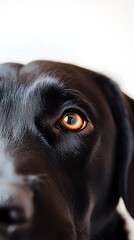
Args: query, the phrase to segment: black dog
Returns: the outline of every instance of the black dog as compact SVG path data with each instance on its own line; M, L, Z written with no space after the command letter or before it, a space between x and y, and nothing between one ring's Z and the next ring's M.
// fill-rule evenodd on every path
M115 209L121 196L130 214L134 218L134 142L134 101L124 94L120 90L111 80L101 74L72 65L46 61L38 61L25 65L8 63L0 65L0 171L0 239L5 240L102 240L128 240L125 222Z

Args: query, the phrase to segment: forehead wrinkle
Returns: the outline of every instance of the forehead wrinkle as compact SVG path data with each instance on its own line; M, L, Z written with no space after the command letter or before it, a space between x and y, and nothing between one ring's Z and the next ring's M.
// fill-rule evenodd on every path
M36 132L36 129L33 123L34 123L34 118L40 111L42 106L41 91L42 89L45 90L44 93L48 91L53 87L57 90L61 90L61 87L63 90L63 84L60 83L58 79L48 75L43 74L33 82L30 82L26 84L22 84L19 82L12 82L11 80L9 85L7 82L4 82L4 86L2 87L4 95L1 104L3 101L3 103L0 107L3 112L5 108L4 115L0 116L2 117L4 121L0 121L6 123L0 125L0 133L1 131L3 137L7 138L10 135L14 139L18 139L20 136L25 134L25 131L29 129L32 133Z
M40 113L42 106L41 91L42 89L47 91L50 88L54 86L59 88L61 88L61 84L58 83L58 79L52 77L47 75L43 75L41 76L33 82L28 84L25 86L20 84L20 87L16 93L18 97L17 97L15 105L17 105L16 111L13 113L15 118L16 115L17 123L13 132L16 130L17 135L21 135L20 134L24 129L25 126L30 127L30 130L33 132L37 131L36 130L34 126L34 123L31 127L31 122L35 123L34 122L34 117L38 115ZM16 119L15 122L16 124ZM23 88L23 92L22 90Z
M41 74L35 81L31 82L25 86L25 92L24 96L22 100L23 105L26 107L30 104L33 110L39 112L42 106L42 100L44 104L46 102L49 91L54 88L55 90L59 90L59 94L64 89L63 87L64 85L58 81L60 80L59 79L45 74ZM43 95L43 100L42 98ZM57 92L58 94L58 91ZM45 105L44 106L45 108Z
M35 81L34 82L30 82L27 86L26 94L25 97L29 96L29 94L33 92L39 90L37 89L45 88L47 89L48 87L56 85L57 86L59 86L59 88L63 87L63 83L60 82L58 78L53 77L47 74L48 75L44 74L41 74L39 78L35 79Z

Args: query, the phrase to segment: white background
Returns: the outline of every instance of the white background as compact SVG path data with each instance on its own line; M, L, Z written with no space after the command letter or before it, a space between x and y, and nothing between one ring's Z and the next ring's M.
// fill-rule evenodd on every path
M65 61L81 65L107 74L120 84L124 91L133 97L134 95L134 10L134 0L52 0L0 0L0 62L15 61L25 63L37 59L48 59Z
M117 81L124 91L132 97L134 97L134 0L52 0L0 0L0 62L10 62L8 61L27 63L27 62L39 59L44 59L64 61L80 65L103 73Z

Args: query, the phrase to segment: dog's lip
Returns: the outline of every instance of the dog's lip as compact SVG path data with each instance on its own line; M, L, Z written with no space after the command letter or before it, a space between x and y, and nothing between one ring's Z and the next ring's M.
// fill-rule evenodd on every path
M7 227L7 232L10 234L14 233L15 231L19 231L26 230L30 229L31 225L31 224L30 220L29 222L27 222L19 224L16 225L16 224L11 225Z
M17 224L13 224L9 226L8 226L1 224L0 225L0 232L7 236L8 236L12 237L15 233L28 232L30 231L32 224L29 220L28 222Z

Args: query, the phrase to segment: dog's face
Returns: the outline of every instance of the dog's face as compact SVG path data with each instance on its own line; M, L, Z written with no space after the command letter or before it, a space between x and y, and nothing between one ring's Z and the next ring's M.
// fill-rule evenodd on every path
M132 185L134 164L133 155L133 139L134 123L133 118L134 104L133 100L124 95L110 80L103 76L94 72L71 65L66 64L42 61L37 61L24 66L17 64L4 64L0 66L0 149L1 153L0 166L0 233L1 239L11 239L66 240L73 240L96 239L97 234L105 227L112 217L115 211L120 196L122 196L131 215L134 216L134 193Z

